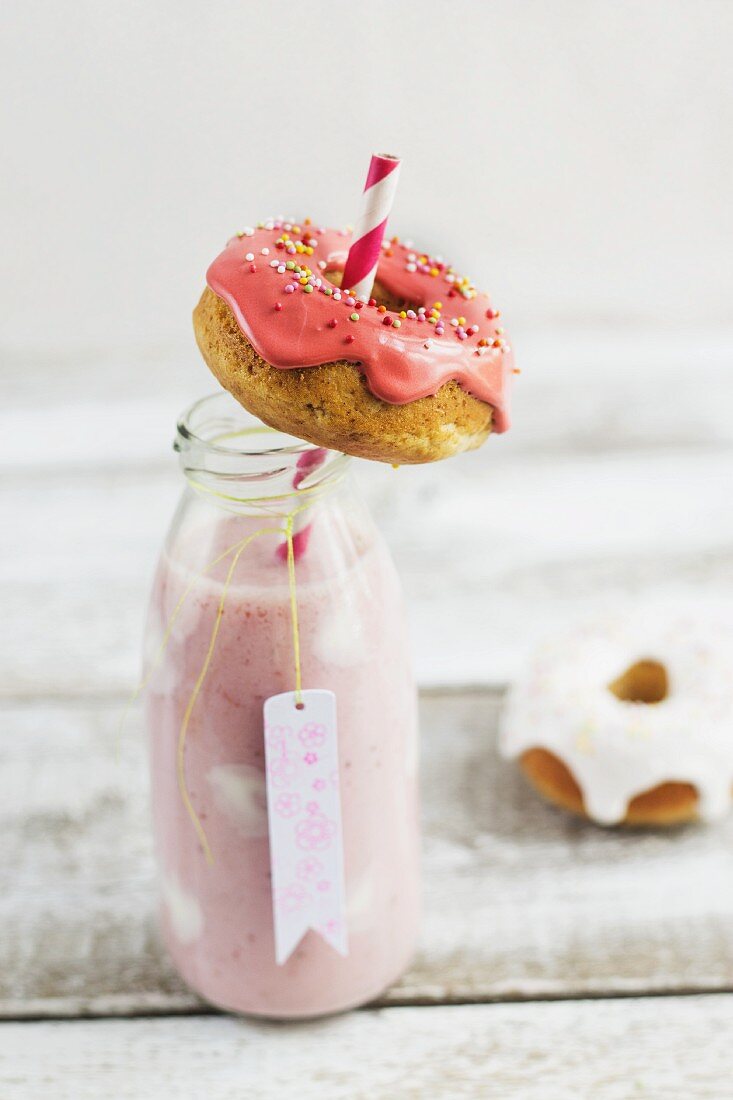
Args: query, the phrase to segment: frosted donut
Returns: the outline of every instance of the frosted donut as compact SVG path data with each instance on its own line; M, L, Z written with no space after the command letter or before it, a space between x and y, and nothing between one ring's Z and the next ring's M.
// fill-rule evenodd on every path
M653 614L632 616L599 622L576 629L536 652L525 674L514 683L501 719L499 746L503 756L517 760L532 785L549 801L602 824L669 825L700 818L708 820L722 818L730 807L733 784L733 633L722 625L687 615L661 622Z
M199 348L216 378L242 405L271 426L324 447L395 464L428 462L481 446L491 431L504 432L508 426L508 390L513 368L512 352L490 299L446 263L395 239L384 244L371 300L361 303L338 286L351 239L347 232L273 220L234 237L207 270L207 286L194 312L194 327Z

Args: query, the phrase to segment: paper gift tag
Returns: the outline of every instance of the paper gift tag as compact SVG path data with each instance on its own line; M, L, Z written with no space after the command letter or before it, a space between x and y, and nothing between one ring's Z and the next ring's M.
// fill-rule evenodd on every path
M296 706L296 693L287 692L266 699L264 709L267 796L276 962L283 965L309 928L317 931L343 957L348 954L344 885L342 819L340 798L335 693L313 689L300 692L301 707Z

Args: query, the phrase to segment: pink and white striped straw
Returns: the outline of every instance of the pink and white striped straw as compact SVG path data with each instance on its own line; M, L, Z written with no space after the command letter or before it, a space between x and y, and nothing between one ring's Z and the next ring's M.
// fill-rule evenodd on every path
M321 448L315 448L304 452L298 458L292 483L293 489L298 490L303 482L317 469L321 466L328 456L328 450ZM308 510L298 511L294 518L292 532L293 553L295 561L299 560L306 551L310 537L312 526L312 522ZM288 556L288 545L287 541L278 545L277 554L281 561L286 561Z
M352 292L354 296L366 301L371 294L387 222L392 206L398 182L401 162L399 158L388 154L376 154L372 156L363 194L362 211L355 228L352 243L348 254L341 284L343 288Z
M341 286L365 301L369 298L373 285L388 218L396 191L401 163L399 158L388 154L373 154L371 160L363 194L362 212L356 226L345 266ZM295 561L299 560L306 551L313 524L307 511L297 514L294 521L292 541ZM300 455L292 487L297 490L301 482L326 460L328 451L318 448ZM288 548L286 541L278 546L277 555L282 560L287 560Z

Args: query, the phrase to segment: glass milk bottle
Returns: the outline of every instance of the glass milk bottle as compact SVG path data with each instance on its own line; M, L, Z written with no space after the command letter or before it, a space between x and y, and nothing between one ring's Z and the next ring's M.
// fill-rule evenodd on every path
M384 542L350 483L347 456L322 450L262 426L225 393L201 400L179 421L176 445L187 484L163 548L151 595L146 646L146 722L149 735L154 828L161 886L161 915L164 940L179 972L190 986L221 1008L273 1017L307 1017L349 1008L374 998L404 971L415 946L419 908L419 859L416 702L399 580ZM338 765L319 772L327 730L311 705L312 690L336 703ZM267 760L262 707L268 699L293 691L301 682L303 691L296 720L268 726ZM294 860L282 882L272 883L269 812L273 825L293 841ZM284 740L290 744L300 779L287 771ZM291 940L283 950L283 928Z

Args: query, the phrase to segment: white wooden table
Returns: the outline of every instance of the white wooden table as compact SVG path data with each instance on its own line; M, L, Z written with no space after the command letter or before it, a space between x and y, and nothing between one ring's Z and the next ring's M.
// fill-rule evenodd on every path
M360 466L360 478L395 553L408 592L422 693L425 919L420 950L411 969L378 1005L335 1019L288 1027L215 1015L181 984L160 947L154 920L155 894L139 716L133 715L117 761L114 737L125 697L136 680L143 607L158 545L180 486L169 442L176 413L209 384L194 356L10 362L0 414L0 587L3 615L0 686L0 1099L282 1097L515 1097L721 1097L729 1094L733 1059L733 822L672 832L613 832L576 822L542 804L495 752L496 720L504 687L531 641L568 617L625 599L708 600L733 612L733 337L636 339L627 364L615 364L613 338L596 332L559 348L557 338L517 341L523 367L515 432L472 456L420 470Z

